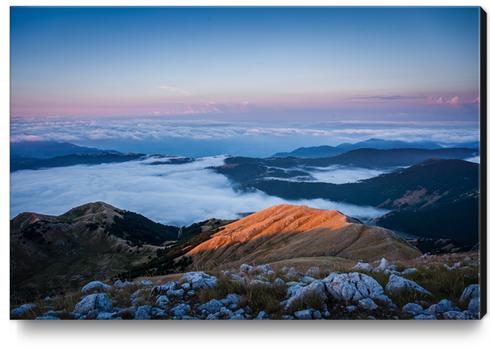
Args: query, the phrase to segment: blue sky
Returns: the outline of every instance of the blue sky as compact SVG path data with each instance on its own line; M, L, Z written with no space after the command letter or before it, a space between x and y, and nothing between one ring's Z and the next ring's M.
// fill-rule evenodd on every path
M59 8L13 7L11 13L12 117L37 116L131 116L169 116L248 121L307 120L315 121L349 119L380 120L477 120L479 111L479 8L132 8Z

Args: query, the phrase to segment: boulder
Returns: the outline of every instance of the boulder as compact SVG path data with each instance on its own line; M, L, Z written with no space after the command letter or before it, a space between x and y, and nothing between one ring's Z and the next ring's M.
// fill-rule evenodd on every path
M302 305L307 297L311 296L315 296L322 302L327 298L325 286L320 280L316 280L305 287L300 287L292 293L295 293L290 296L285 305L285 309L287 310L291 307L296 303L300 303Z
M421 314L417 315L412 319L416 320L436 320L437 318L433 315L425 313L421 313Z
M415 282L394 274L391 274L388 282L385 288L387 292L394 294L400 294L406 291L413 291L423 295L431 296L432 294L424 288Z
M212 288L216 286L218 281L216 277L214 276L209 275L203 272L188 272L181 278L181 282L189 282L192 288L193 289L208 288Z
M212 299L212 300L198 306L198 311L203 312L214 314L220 311L221 308L224 307L223 303L220 301L216 299Z
M27 304L23 304L18 307L11 310L11 317L15 318L19 318L33 311L36 307L36 305L32 303L25 303Z
M178 288L178 284L174 281L170 281L162 285L156 286L152 288L152 294L163 294L167 293L167 291L171 290L175 290Z
M82 287L81 290L82 294L87 294L99 292L105 292L110 289L111 289L111 286L104 283L100 281L91 281Z
M87 314L92 311L103 312L112 312L112 303L109 297L106 293L97 293L95 294L91 294L86 296L82 298L82 300L77 303L74 309L74 313L83 315Z
M264 311L260 311L257 315L255 319L258 320L263 320L268 318L268 314Z
M173 290L168 290L167 293L168 296L172 296L176 297L181 298L183 297L185 293L184 289L171 289Z
M284 286L286 284L284 280L278 277L274 280L273 284L276 286Z
M246 264L241 264L240 267L240 272L247 273L248 273L252 271L253 271L254 267L250 265Z
M459 311L448 311L443 313L443 318L447 320L465 320L469 319L469 316L463 312Z
M144 279L140 281L140 284L144 286L152 286L153 284L154 283L150 280L148 279Z
M480 297L471 299L468 305L468 311L473 315L479 317L480 313Z
M424 311L422 306L418 304L414 303L409 303L405 305L404 305L402 309L402 312L415 316L420 314Z
M182 303L175 306L171 309L172 314L176 317L178 318L182 318L184 316L188 315L190 312L190 305L183 303Z
M261 265L257 265L255 268L255 270L263 274L270 274L271 271L273 271L272 268L273 267L269 264L263 264ZM273 275L273 272L272 273Z
M123 281L119 279L114 282L114 286L117 288L123 288L129 285L132 285L133 283L129 281Z
M459 299L460 303L465 303L470 300L474 298L479 298L480 296L480 288L479 284L472 284L465 288Z
M379 307L378 306L371 298L363 298L365 299L360 299L358 302L358 306L366 310L375 310Z
M225 306L236 305L240 302L241 298L241 296L237 294L233 293L230 293L224 298L220 300L223 305Z
M144 306L139 306L136 310L134 318L136 320L147 320L151 319L151 306L147 305L142 305Z
M442 300L441 300L436 304L431 305L427 310L429 313L434 315L439 314L450 311L460 311L460 309L454 306L454 305L450 300L444 299Z
M114 313L106 312L99 312L96 318L98 320L111 320L115 318L113 314Z
M294 316L296 319L305 320L311 320L312 318L312 310L310 309L304 309L306 310L302 310L294 312Z
M152 307L151 310L150 314L152 318L159 319L166 319L168 316L167 312L163 309L156 307Z
M369 272L373 271L373 268L369 263L365 262L359 261L352 269L360 271Z
M169 299L166 295L159 295L156 299L156 300L155 304L159 307L162 308L166 308L170 300Z
M377 267L373 269L373 271L378 272L394 271L396 270L396 266L394 264L390 264L386 258L382 258L379 262L378 266Z
M329 294L338 300L351 301L357 301L364 298L370 298L374 299L384 294L382 286L373 278L367 275L355 272L349 273L337 273L333 272L327 277L323 281Z

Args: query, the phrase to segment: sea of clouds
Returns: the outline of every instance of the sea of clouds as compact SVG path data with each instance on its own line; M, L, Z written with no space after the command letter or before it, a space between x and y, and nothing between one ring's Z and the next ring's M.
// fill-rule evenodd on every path
M333 202L323 199L288 201L259 192L241 193L234 190L226 177L208 168L223 164L225 156L203 158L187 164L148 165L152 162L162 160L154 157L145 160L87 166L80 165L39 170L24 170L11 173L11 217L26 211L55 215L62 214L71 208L88 202L103 201L123 209L140 213L153 220L172 225L184 225L214 217L226 219L238 218L240 213L253 212L277 204L286 203L301 204L324 209L336 209L347 215L362 219L376 218L388 211L380 209ZM331 172L330 177L336 177Z
M390 140L419 141L432 141L440 143L458 143L479 140L479 130L477 124L433 124L429 122L421 123L390 123L336 122L309 124L289 123L277 123L273 124L259 123L231 122L201 119L131 118L100 118L94 119L78 118L24 118L11 119L11 141L54 140L117 150L147 153L162 153L174 155L197 156L205 156L222 154L256 156L268 156L281 151L289 151L301 146L334 145L344 142L356 142L372 138L380 138Z

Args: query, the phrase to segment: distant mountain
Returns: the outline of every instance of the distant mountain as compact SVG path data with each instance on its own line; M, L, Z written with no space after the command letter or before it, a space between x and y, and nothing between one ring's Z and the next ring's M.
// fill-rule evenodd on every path
M464 159L478 155L478 150L466 148L417 149L408 148L404 149L379 150L375 149L360 149L344 153L337 156L326 158L296 158L292 157L280 158L262 158L230 157L225 160L225 165L215 168L216 171L226 176L236 183L242 186L248 182L253 182L270 177L287 179L293 178L305 181L311 179L310 171L315 167L344 166L373 169L391 169L414 165L426 160L435 158L442 159Z
M310 147L302 147L289 152L282 152L274 154L273 157L293 157L310 158L329 157L350 151L363 148L376 149L393 149L408 148L431 149L438 149L443 147L435 142L427 141L409 142L393 140L386 140L373 138L368 140L356 143L343 143L337 146L327 146L329 145ZM476 148L479 146L472 146L469 148ZM467 146L457 146L460 147L469 147Z
M95 165L105 163L116 163L142 159L147 155L134 153L125 154L111 151L107 152L100 152L85 154L73 154L57 157L40 159L38 158L25 158L17 157L11 159L10 171L12 172L20 170L34 170L57 167L62 167L85 164L86 165Z
M71 143L51 141L23 141L21 142L12 142L10 150L11 156L13 158L31 158L44 159L77 154L78 155L98 154L105 153L118 153L120 152L109 150L103 150L95 148L79 146Z
M33 213L23 213L11 220L10 241L11 263L11 290L13 298L35 297L39 294L60 293L68 289L78 288L81 284L96 278L109 278L145 263L165 252L167 248L196 236L203 232L219 227L223 222L216 220L207 221L182 228L156 223L139 214L119 209L102 202L96 202L83 205L72 209L66 213L59 216L50 216Z
M449 238L478 241L479 164L458 160L429 160L422 163L356 183L338 184L315 182L297 182L282 180L268 180L262 178L256 166L247 174L249 164L242 165L228 163L223 167L218 168L218 172L224 173L242 190L258 189L270 195L292 200L320 198L359 205L375 206L392 210L389 214L383 216L376 222L380 225L399 231L414 235L432 238Z
M288 261L293 262L298 259L304 262L313 259L318 262L321 257L327 262L329 258L336 257L354 260L363 259L368 261L378 259L381 255L392 260L398 260L414 258L421 254L417 249L411 246L391 231L378 227L365 225L344 215L337 211L322 210L310 208L306 206L282 205L277 205L252 214L226 226L221 230L212 235L210 239L201 243L189 251L185 256L192 257L192 266L201 269L213 269L221 267L237 267L243 263L251 264L272 263Z

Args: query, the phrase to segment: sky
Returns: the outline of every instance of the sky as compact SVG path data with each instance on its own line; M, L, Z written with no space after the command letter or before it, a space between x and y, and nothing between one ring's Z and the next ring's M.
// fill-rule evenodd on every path
M231 122L271 123L341 121L440 121L477 122L479 115L479 9L475 7L463 8L56 8L12 7L11 12L11 117L49 122L58 117L95 120L123 117L134 119L153 117L186 120L209 120Z

